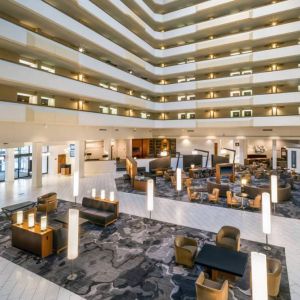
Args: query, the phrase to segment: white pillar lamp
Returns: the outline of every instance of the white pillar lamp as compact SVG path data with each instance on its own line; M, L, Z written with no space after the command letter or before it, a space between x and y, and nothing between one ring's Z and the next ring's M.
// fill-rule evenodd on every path
M91 192L92 198L95 198L96 196L96 188L92 188Z
M67 258L72 261L71 262L71 273L68 277L68 280L75 280L77 277L77 273L76 275L73 271L73 261L78 257L79 239L79 210L77 209L69 209L68 224L68 245Z
M182 173L181 168L177 168L176 171L176 188L179 198L180 196L180 192L182 189Z
M112 203L115 199L115 195L114 191L111 191L110 194L110 200Z
M47 216L45 215L46 216L41 216L40 223L40 229L41 231L45 231L47 228Z
M276 175L271 175L271 200L274 206L274 212L275 214L276 207L276 203L278 203L278 180Z
M17 225L22 225L23 223L23 211L17 211L17 220L16 221Z
M100 198L101 200L105 200L105 191L103 188L100 193Z
M252 300L268 300L267 268L267 264L266 255L261 253L253 252L251 252L251 271L252 293Z
M33 228L35 225L35 217L34 213L29 213L28 216L28 226L29 228Z
M75 206L76 205L78 194L79 196L79 172L77 171L75 171L73 177L73 194L75 202Z
M151 212L153 211L154 205L154 183L153 179L148 179L147 182L147 211L149 211L149 216L151 220Z
M262 194L262 209L263 227L263 233L267 234L266 235L266 244L263 248L267 251L271 250L271 248L268 244L268 235L271 234L271 207L270 194L265 192L263 193Z

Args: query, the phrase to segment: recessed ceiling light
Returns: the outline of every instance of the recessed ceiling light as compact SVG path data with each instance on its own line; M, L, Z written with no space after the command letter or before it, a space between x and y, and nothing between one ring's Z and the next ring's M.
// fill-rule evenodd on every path
M84 48L80 47L79 46L79 50L78 48L79 52L83 53L84 52L85 52Z

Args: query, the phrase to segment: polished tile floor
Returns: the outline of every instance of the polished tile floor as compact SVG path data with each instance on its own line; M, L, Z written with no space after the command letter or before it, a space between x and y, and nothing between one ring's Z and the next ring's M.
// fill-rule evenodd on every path
M222 225L231 225L240 228L242 237L249 240L264 242L265 237L262 233L262 225L261 214L255 214L244 211L234 210L229 210L225 208L202 205L184 202L176 202L163 198L155 198L154 209L152 214L152 218L159 220L209 231L217 232ZM292 300L300 300L300 220L277 217L272 217L272 233L269 238L269 242L272 244L285 247L287 260L288 271ZM72 194L72 179L69 177L55 177L45 176L43 179L43 188L31 189L31 180L19 180L11 184L0 183L0 207L11 204L27 200L35 200L38 195L56 190L59 198L71 201L74 201ZM129 194L121 192L117 193L115 186L114 178L117 174L105 174L98 176L88 177L81 179L79 200L86 195L91 195L91 188L96 188L99 194L101 189L105 189L107 193L114 190L120 202L120 211L140 216L148 216L145 203L145 197L137 194ZM33 295L24 296L14 296L14 288L9 289L5 285L5 279L0 272L0 300L1 299L35 299ZM37 292L40 284L46 280L12 264L2 259L0 263L12 265L10 268L16 268L16 274L11 276L22 278L26 276L30 273L35 283ZM45 292L50 299L61 299L59 294ZM48 283L48 289L63 290L52 283ZM74 295L69 295L62 299L73 299ZM19 279L19 286L24 283ZM1 297L6 293L4 298Z

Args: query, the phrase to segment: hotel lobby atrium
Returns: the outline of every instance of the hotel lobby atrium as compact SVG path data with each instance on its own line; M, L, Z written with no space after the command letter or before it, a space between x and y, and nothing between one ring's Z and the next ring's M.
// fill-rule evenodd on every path
M168 300L300 300L300 0L1 0L0 5L0 293L0 300L77 300L81 299L122 300L149 299Z

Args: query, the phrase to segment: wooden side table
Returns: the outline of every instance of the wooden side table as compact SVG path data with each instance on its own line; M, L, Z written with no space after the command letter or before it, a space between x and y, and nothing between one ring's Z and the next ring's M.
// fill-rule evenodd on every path
M53 231L51 228L47 228L44 232L40 230L40 225L36 224L33 228L29 228L27 223L23 223L22 225L13 224L11 228L12 230L12 246L30 252L39 256L43 258L48 256L52 254L53 248Z

